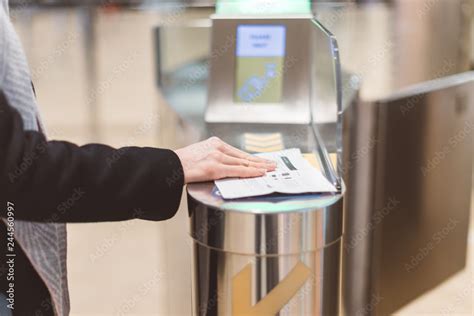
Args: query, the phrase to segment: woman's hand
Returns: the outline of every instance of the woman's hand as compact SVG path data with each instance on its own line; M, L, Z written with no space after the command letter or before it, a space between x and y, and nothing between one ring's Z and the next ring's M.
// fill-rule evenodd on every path
M271 161L256 157L232 147L216 137L212 137L206 140L175 151L181 162L184 171L185 183L201 182L215 180L230 177L235 177L246 178L262 176L268 171L273 171L276 167L276 163Z

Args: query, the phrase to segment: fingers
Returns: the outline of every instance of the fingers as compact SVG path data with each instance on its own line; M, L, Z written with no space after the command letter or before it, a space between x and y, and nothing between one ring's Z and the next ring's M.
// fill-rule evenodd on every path
M260 169L252 167L239 166L233 165L222 165L221 168L221 178L243 178L260 177L265 175L266 171L265 169Z
M248 160L248 161L258 163L268 163L275 166L276 168L276 163L270 160L251 155L232 146L224 142L217 138L213 138L213 141L218 144L217 149L224 153L228 155L236 158Z
M276 167L274 163L263 161L265 162L257 162L251 161L247 159L243 159L230 156L226 154L222 154L219 159L221 163L228 165L232 165L239 166L249 167L257 169L264 169L267 171L271 171L275 170Z
M275 171L277 164L273 161L251 155L232 146L215 137L211 137L208 141L214 149L215 151L211 152L209 157L218 164L211 167L213 180L231 177L237 177L244 178L264 176L267 171Z
M244 159L255 162L260 163L264 162L268 162L268 160L258 157L249 154L238 149L227 144L224 144L224 145L221 150L224 153L237 158Z

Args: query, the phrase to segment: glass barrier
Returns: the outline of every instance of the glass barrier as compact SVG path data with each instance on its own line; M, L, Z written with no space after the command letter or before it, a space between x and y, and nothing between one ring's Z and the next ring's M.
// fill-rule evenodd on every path
M311 55L311 93L310 104L312 120L311 120L318 146L316 148L319 154L316 156L321 159L320 163L327 177L336 187L341 188L342 148L342 104L341 71L338 46L337 41L333 34L328 30L317 20L313 20ZM335 155L336 159L331 159L331 155Z

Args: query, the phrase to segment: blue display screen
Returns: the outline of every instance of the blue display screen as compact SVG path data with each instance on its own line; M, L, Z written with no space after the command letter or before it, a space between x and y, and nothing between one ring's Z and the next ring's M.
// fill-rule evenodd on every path
M285 58L286 42L286 27L283 25L256 25L241 25L237 26L236 53L236 68L235 91L234 101L238 103L280 103L282 99L283 75L283 67Z
M237 49L236 53L237 57L283 57L285 54L286 30L285 26L279 25L239 25L237 28L237 41L236 39Z

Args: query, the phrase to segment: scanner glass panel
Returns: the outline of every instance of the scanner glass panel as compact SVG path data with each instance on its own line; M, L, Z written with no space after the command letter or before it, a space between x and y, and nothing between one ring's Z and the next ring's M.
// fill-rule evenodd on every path
M286 50L286 27L283 25L255 25L238 25L236 31L237 35L236 40L236 61L234 102L239 103L281 103L283 92L283 68Z

